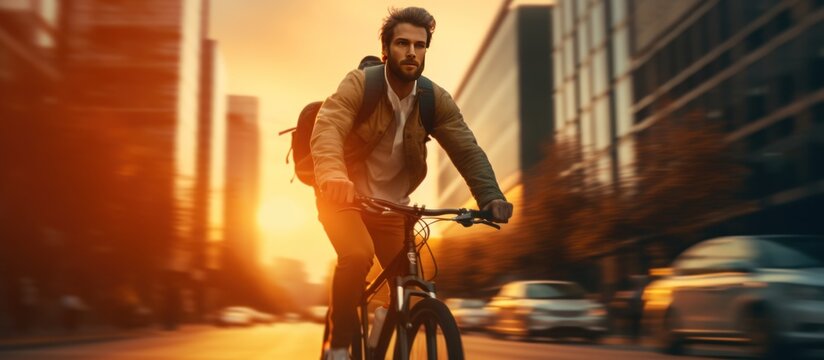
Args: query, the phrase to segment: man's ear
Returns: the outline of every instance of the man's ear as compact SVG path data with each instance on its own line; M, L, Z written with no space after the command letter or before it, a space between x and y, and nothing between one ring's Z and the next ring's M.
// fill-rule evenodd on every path
M387 51L385 47L382 47L382 52L381 50L382 57L382 61L385 63L388 57L387 55Z

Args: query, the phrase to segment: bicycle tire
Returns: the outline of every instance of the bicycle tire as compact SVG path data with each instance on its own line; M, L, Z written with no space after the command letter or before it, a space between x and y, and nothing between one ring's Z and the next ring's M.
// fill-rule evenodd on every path
M422 300L415 304L410 313L409 346L409 360L430 360L434 359L443 360L463 360L464 356L460 332L456 322L448 308L439 300L428 298Z

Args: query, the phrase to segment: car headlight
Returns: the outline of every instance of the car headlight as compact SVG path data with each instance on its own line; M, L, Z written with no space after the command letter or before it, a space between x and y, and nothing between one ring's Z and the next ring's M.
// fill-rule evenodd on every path
M606 311L604 307L594 307L589 309L588 314L591 317L602 317L606 316Z
M806 285L794 284L786 284L786 296L795 300L816 300L820 301L824 300L824 287Z

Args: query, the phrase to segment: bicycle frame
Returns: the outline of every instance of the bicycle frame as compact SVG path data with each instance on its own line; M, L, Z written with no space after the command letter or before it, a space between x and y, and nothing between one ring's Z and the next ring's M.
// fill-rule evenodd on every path
M423 218L445 215L457 215L453 218L440 220L450 220L467 227L477 224L484 224L500 230L500 226L491 222L492 216L491 211L484 211L461 209L427 209L416 205L412 207L390 203L382 200L359 196L355 198L361 204L356 210L371 209L378 212L394 212L404 217L404 247L395 257L367 287L358 306L360 311L360 323L352 343L352 355L354 359L374 360L378 354L383 355L389 351L394 351L394 359L409 360L410 338L408 332L412 325L410 302L413 296L426 300L430 298L437 301L434 283L424 280L418 272L419 258L415 242L414 225ZM368 303L384 283L389 283L390 305L376 348L372 349L368 347L369 329ZM434 332L426 331L427 352L431 353L437 340ZM394 333L396 336L395 347L391 349L387 348ZM408 266L404 271L403 265Z
M420 217L404 215L406 233L404 241L404 248L392 261L367 287L360 304L361 316L361 342L363 358L367 360L373 360L374 356L367 343L369 332L369 326L367 306L369 299L374 296L385 282L389 282L390 294L390 305L377 348L387 347L393 331L396 331L396 348L405 349L409 348L407 329L409 323L410 299L414 296L436 298L434 283L425 280L418 275L418 254L415 244L415 238L413 227ZM390 274L400 268L404 261L409 265L404 275L395 276L394 284L389 280ZM408 354L405 350L395 354L400 356L400 360L408 360ZM396 328L392 329L388 325L392 325ZM387 352L395 349L386 349Z

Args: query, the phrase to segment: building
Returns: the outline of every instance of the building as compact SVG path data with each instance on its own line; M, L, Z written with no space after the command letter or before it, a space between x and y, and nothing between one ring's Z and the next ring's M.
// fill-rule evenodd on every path
M543 156L543 145L551 140L554 129L551 119L553 115L551 59L550 6L517 6L510 9L510 1L505 3L494 24L465 77L454 94L455 101L461 110L465 120L474 133L479 144L485 151L493 166L502 189L511 201L519 201L521 192L520 182L523 173L538 163ZM477 207L464 181L443 151L439 149L436 168L439 206L452 207Z
M746 196L759 204L755 212L734 218L720 219L707 233L714 234L742 232L769 233L823 233L824 229L814 216L824 211L824 193L821 189L824 173L821 166L824 161L824 47L824 5L821 1L720 1L683 3L671 20L651 26L644 22L657 5L649 1L636 1L632 17L633 26L638 29L633 50L633 129L638 132L669 115L678 117L697 109L702 110L711 118L723 122L728 142L745 157L753 172Z
M94 289L108 289L134 294L139 301L156 310L171 329L195 308L180 306L193 303L188 298L192 280L199 277L195 264L197 254L202 251L194 239L198 141L199 78L206 9L203 0L131 0L114 2L101 0L64 0L62 9L59 63L64 76L61 86L61 118L68 148L62 162L69 165L62 173L71 188L64 189L63 213L71 249L79 249L69 257L75 262L67 265L65 283L76 283L80 294L95 293ZM98 276L101 268L108 269L107 276Z
M215 273L220 267L219 250L224 239L223 228L223 215L226 145L226 118L225 71L216 40L203 39L200 68L199 102L197 152L197 167L194 193L193 230L194 256L192 265L196 274L198 317L202 317L207 312L215 309L218 293Z
M54 148L49 140L57 135L53 128L56 122L57 90L61 75L56 59L59 30L60 7L57 0L49 1L30 1L0 2L0 265L0 335L13 330L22 331L31 330L35 325L32 318L24 317L25 293L35 294L49 284L51 273L38 265L54 264L52 255L59 254L55 241L61 241L54 230L50 195L54 192L50 169L45 165L54 161Z
M260 203L260 154L261 150L258 113L259 105L256 97L230 95L228 99L228 109L226 151L224 226L225 242L224 246L227 265L244 263L257 266L258 261L259 226L257 222Z

